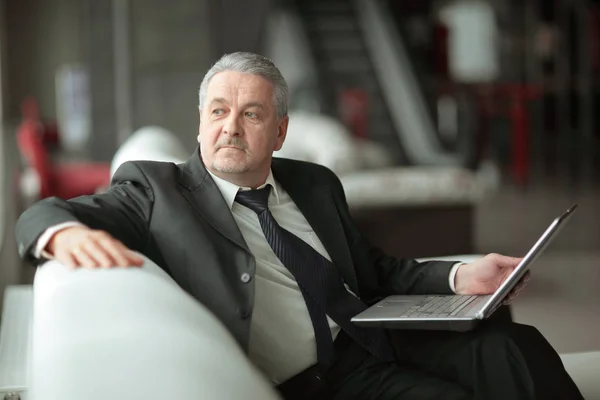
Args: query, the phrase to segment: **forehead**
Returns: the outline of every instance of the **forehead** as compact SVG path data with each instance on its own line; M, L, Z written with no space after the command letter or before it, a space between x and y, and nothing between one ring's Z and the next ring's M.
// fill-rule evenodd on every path
M213 76L210 81L207 88L207 100L210 101L215 97L220 97L229 100L233 100L239 97L250 98L254 100L267 99L271 97L273 93L273 84L266 79L260 76L251 74L232 71L224 71Z

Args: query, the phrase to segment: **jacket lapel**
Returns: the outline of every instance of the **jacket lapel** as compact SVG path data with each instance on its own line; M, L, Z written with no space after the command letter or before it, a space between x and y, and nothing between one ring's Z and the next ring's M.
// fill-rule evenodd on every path
M352 259L336 206L330 188L323 184L314 182L309 175L300 171L294 171L287 167L285 160L273 158L272 167L274 177L288 193L311 226L327 250L345 282L354 293L358 294L358 287Z
M343 278L353 292L358 294L358 286L351 256L336 206L331 191L326 185L314 182L310 176L299 171L294 171L286 161L274 158L272 165L273 174L277 180L289 194L309 223L327 250ZM235 244L249 253L250 252L233 216L214 181L212 180L200 158L198 147L193 155L181 167L180 185L184 188L183 193L198 214L216 230Z
M210 224L215 229L235 244L248 252L250 252L244 239L230 210L222 196L218 187L208 173L200 158L198 147L193 155L181 167L180 185L184 188L183 193L198 214Z

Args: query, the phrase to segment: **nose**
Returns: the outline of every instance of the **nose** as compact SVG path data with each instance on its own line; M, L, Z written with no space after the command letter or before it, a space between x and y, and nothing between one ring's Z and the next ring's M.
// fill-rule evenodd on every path
M227 118L223 127L223 132L229 135L234 136L240 136L242 133L242 128L238 117L232 113L227 117Z

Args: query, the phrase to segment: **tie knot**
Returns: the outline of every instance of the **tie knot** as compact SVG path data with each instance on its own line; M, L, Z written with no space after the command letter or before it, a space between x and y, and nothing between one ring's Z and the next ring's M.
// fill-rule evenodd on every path
M238 203L247 207L259 215L263 211L268 209L268 199L270 192L270 186L266 186L266 187L262 189L242 191L238 191L235 200Z

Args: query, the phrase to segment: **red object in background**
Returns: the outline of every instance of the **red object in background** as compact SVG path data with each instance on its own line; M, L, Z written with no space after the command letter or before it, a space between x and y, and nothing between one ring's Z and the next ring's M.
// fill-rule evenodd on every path
M108 163L69 163L53 164L43 136L44 128L38 119L37 107L34 100L28 99L23 105L23 120L17 130L17 142L19 150L26 163L34 169L40 179L40 198L55 196L63 199L92 194L103 188L108 187L110 180L110 167Z
M434 26L433 33L434 41L433 46L434 52L433 56L434 60L434 65L436 77L447 79L449 78L449 62L448 51L449 29L441 21L437 21Z
M57 124L52 121L48 121L50 122L43 123L43 127L42 138L45 145L57 148L59 145L59 132Z
M512 152L513 156L512 165L512 170L513 176L517 183L522 185L526 183L528 179L529 165L529 157L528 153L529 145L528 129L529 123L525 105L523 99L517 98L513 99L510 108L510 116L512 124Z
M58 147L59 143L59 134L58 127L55 121L51 121L41 122L39 108L35 99L31 95L23 101L21 106L22 116L24 120L38 122L41 126L40 131L40 135L45 146Z
M532 100L541 96L542 91L538 86L518 84L492 85L490 94L500 97L501 96L508 98L509 105L508 110L503 109L502 113L508 116L511 126L511 171L515 182L521 185L525 185L529 179L530 163L529 150L530 132L529 117L527 109L527 101ZM491 108L496 112L500 112L497 106Z
M480 136L489 137L489 120L495 116L508 117L510 125L510 149L511 155L510 168L513 179L518 185L525 185L529 179L530 165L530 125L527 102L540 97L543 92L541 88L533 85L515 84L486 85L481 87L479 102L481 115L482 129ZM507 99L507 101L497 101L501 98ZM479 139L485 142L489 139ZM483 142L480 147L484 147Z
M350 130L355 138L368 139L368 94L362 89L353 88L344 90L341 94L339 102L339 112L342 121Z
M503 87L510 99L510 105L509 116L511 120L512 132L512 169L513 177L517 183L522 185L526 184L529 178L530 163L529 154L529 143L530 137L529 130L529 117L527 111L527 101L532 100L541 96L541 89L531 85L514 84Z
M29 96L22 102L21 106L22 118L25 120L35 121L39 121L40 117L39 110L37 102L33 97Z

